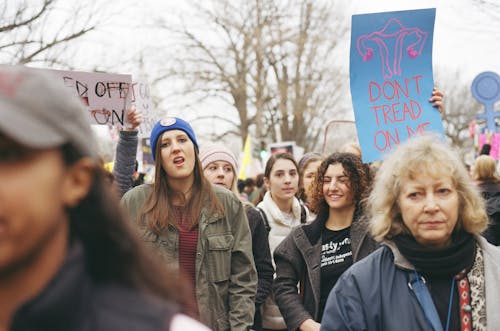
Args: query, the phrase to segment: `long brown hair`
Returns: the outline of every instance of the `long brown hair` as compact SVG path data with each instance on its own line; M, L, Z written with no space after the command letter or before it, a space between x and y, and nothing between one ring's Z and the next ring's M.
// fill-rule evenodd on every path
M162 166L161 147L161 139L157 139L155 155L155 181L153 185L153 189L151 193L139 214L139 223L144 222L147 227L156 234L160 234L170 224L176 225L177 221L173 212L174 206L172 202L174 196L182 201L185 208L190 211L191 219L190 218L191 227L197 226L198 221L198 217L206 205L210 214L224 214L223 208L215 193L211 183L204 177L202 165L199 157L198 152L194 146L195 152L194 181L190 196L187 200L183 193L174 191L168 184L167 175ZM204 203L207 201L211 203Z
M192 316L196 316L196 312L192 310L193 304L190 294L190 285L175 272L161 263L157 257L150 253L122 214L115 196L111 191L109 182L105 181L104 170L98 167L95 171L92 185L88 193L78 205L67 210L70 221L70 239L80 241L86 254L86 262L89 273L93 280L100 284L107 283L119 283L161 297L177 304L182 311ZM72 165L82 157L75 147L70 144L61 146L61 152L66 165Z

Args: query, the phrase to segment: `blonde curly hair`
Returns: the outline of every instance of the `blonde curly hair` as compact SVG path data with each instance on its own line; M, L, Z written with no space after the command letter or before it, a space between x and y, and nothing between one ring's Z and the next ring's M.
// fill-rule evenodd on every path
M457 152L436 135L425 135L415 137L399 145L384 161L377 172L373 188L367 202L367 212L371 219L371 232L374 238L378 241L392 238L401 233L410 233L403 222L398 200L401 189L401 184L404 179L412 179L421 173L435 178L440 178L444 176L450 177L459 197L459 218L455 230L462 228L469 233L479 234L486 228L488 221L483 200L478 190L471 180L464 165L460 159Z

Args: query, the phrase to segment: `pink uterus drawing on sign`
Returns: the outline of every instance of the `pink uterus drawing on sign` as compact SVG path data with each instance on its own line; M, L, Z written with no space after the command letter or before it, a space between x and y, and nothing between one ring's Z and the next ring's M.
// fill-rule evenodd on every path
M408 57L412 59L417 57L421 54L427 38L427 32L421 30L417 28L406 28L397 18L390 18L381 30L373 32L369 34L361 35L357 40L357 51L365 62L370 61L373 57L375 50L367 45L374 43L378 50L381 61L382 73L384 79L390 79L393 75L398 76L402 75L401 63L403 55L403 49L405 42L410 42L405 49Z

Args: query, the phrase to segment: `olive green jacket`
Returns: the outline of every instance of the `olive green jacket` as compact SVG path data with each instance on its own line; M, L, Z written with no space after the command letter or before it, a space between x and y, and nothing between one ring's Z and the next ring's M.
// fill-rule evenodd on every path
M195 266L196 278L196 299L201 320L214 330L249 330L253 323L254 313L254 303L257 284L257 276L252 254L251 235L243 207L239 199L230 191L217 186L213 186L217 196L223 207L226 215L209 215L205 207L198 217L199 233ZM171 266L178 269L178 232L175 226L169 224L168 228L160 235L155 234L145 227L141 227L140 231L145 241L152 245ZM136 221L141 210L153 187L152 185L141 185L127 192L121 200L121 204L130 219ZM212 203L207 199L206 204Z

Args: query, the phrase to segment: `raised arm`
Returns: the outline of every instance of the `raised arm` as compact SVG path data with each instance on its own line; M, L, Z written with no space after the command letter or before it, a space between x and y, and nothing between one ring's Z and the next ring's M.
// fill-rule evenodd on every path
M114 162L113 173L118 190L119 190L120 198L133 186L133 176L135 169L138 141L138 133L137 128L142 122L142 115L134 109L129 109L127 115L127 120L130 125L119 132L119 140L116 149L115 164Z

